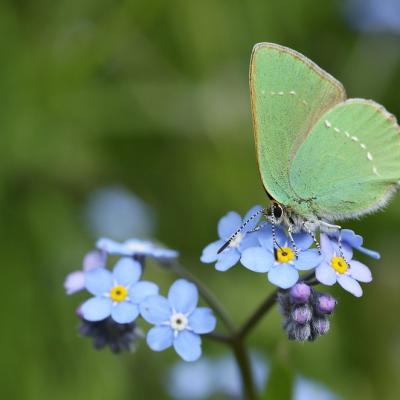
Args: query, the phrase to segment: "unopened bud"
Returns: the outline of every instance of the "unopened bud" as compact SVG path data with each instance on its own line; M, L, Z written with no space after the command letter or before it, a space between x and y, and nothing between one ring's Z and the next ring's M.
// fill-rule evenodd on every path
M305 324L311 321L313 315L312 310L308 305L299 305L301 306L296 306L292 311L291 316L294 321L300 324Z
M331 314L333 311L335 307L337 302L336 301L332 296L326 294L322 294L316 299L315 306L317 311L321 314Z
M293 321L292 321L287 324L286 329L287 334L289 339L292 340L303 342L308 340L311 335L311 328L309 324L299 324Z
M316 336L320 336L324 335L329 331L330 327L330 323L327 317L315 317L317 318L313 318L312 323L311 322L313 332Z
M306 303L309 299L311 294L311 290L310 286L309 286L303 282L300 282L295 285L290 289L289 294L292 301L296 303L302 303L302 304Z

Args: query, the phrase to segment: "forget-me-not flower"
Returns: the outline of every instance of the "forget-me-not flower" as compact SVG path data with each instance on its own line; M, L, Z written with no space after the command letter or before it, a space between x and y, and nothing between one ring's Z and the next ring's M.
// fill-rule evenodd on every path
M172 259L178 257L179 253L177 251L161 247L154 243L150 241L137 239L130 239L124 242L120 243L110 239L106 238L102 238L97 241L96 246L99 249L104 251L109 254L113 255L124 256L148 256L157 259Z
M195 285L183 279L179 279L173 283L169 290L168 298L158 295L149 297L141 303L140 308L141 314L146 321L155 325L147 334L147 342L150 348L155 351L162 351L171 346L173 346L176 352L186 361L196 361L201 355L201 339L199 335L208 333L214 330L216 324L216 320L210 308L202 307L197 307L198 299L198 291Z
M368 249L362 246L363 242L363 238L352 230L348 229L342 229L340 232L341 236L341 240L344 245L347 245L354 249L355 249L366 255L375 259L380 259L380 254L373 250ZM338 239L339 237L339 230L329 234L329 236Z
M362 288L358 282L368 282L372 281L372 276L369 268L360 262L352 259L353 255L352 248L346 244L342 244L342 251L340 251L337 242L329 239L329 237L325 234L321 234L321 247L324 258L324 261L316 269L316 277L318 281L326 285L332 285L338 282L343 288L357 297L362 296Z
M322 258L317 249L309 249L313 242L312 237L306 233L302 232L293 235L298 251L297 258L294 248L280 227L276 227L276 242L278 246L275 250L273 244L272 228L271 224L267 224L260 231L258 236L259 246L247 248L242 254L241 261L242 265L254 272L268 273L268 280L279 287L285 289L292 287L299 279L299 271L315 268L322 260Z
M141 274L141 266L139 262L127 257L123 257L117 262L112 273L104 268L97 268L85 273L85 286L88 291L95 296L83 303L80 310L84 319L91 321L100 321L110 316L115 321L119 323L129 323L135 320L139 314L139 304L148 296L158 294L158 286L152 282L144 281L139 281Z
M68 295L73 294L84 289L85 287L85 272L89 271L93 269L102 267L103 269L106 265L106 253L101 251L93 250L86 254L83 260L82 270L74 271L67 275L64 281L64 287Z
M216 262L215 267L217 271L226 271L236 264L240 259L242 252L249 247L256 246L258 242L257 240L258 232L252 232L257 225L261 217L261 213L250 221L244 228L231 242L228 247L219 254L217 252L244 223L253 216L256 212L261 210L262 206L255 206L247 212L243 219L242 219L238 213L231 211L221 218L218 224L218 231L219 239L205 247L200 258L203 263L212 263Z

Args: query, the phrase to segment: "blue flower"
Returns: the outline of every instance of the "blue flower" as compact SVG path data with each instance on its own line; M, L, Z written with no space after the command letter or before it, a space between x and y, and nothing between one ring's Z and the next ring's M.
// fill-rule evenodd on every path
M196 361L201 355L201 339L199 335L208 333L214 330L216 324L216 320L210 308L197 307L198 299L198 292L196 286L183 279L174 282L169 290L168 299L159 295L149 297L141 303L140 308L141 314L146 321L155 325L147 334L147 342L150 348L155 351L162 351L171 346L173 346L176 352L186 361Z
M139 281L141 274L141 267L139 263L131 258L124 257L120 259L116 264L112 273L104 268L97 268L85 273L85 286L88 291L95 296L83 303L80 310L84 319L91 321L100 321L110 316L115 321L121 324L125 323L129 323L135 320L139 314L139 305L147 296L159 294L157 285L151 282L143 281Z
M175 258L179 255L177 251L168 249L161 247L150 241L135 239L130 239L122 243L117 242L113 240L106 238L102 238L97 241L96 246L99 249L104 251L109 254L113 255L124 256L147 256L152 257L158 259L168 259Z
M330 240L326 234L321 234L321 247L324 257L324 261L316 269L316 277L318 281L326 285L332 285L338 282L343 288L357 297L362 296L362 288L358 282L368 282L372 281L372 276L369 268L360 262L352 259L353 253L351 246L344 244L342 246L342 255L339 249L336 240Z
M380 259L380 255L378 252L362 247L363 241L362 236L355 234L354 230L346 229L342 229L341 232L341 239L343 244L346 244L351 247L375 259ZM333 232L328 234L330 235L328 236L338 239L339 235L338 231Z
M95 250L87 253L83 259L83 263L82 270L74 271L67 275L64 281L64 287L68 295L73 294L84 289L85 287L85 272L89 271L93 269L106 266L106 253L99 251Z
M252 232L260 220L261 214L250 221L246 226L243 231L238 234L225 250L224 250L218 255L217 252L241 226L258 211L263 208L259 206L255 206L247 212L243 219L242 219L238 213L231 211L221 218L218 224L218 231L219 239L205 247L202 253L200 260L204 263L212 263L216 262L215 267L217 271L225 271L229 269L233 266L240 260L241 254L248 247L256 246L258 242L257 240L258 232Z
M272 283L284 289L292 287L299 280L299 274L298 270L308 270L316 267L322 260L322 258L317 249L309 249L313 242L311 236L305 233L298 233L293 235L294 240L298 249L298 256L297 258L294 250L288 239L280 227L276 227L276 240L279 247L277 249L273 249L272 226L269 224L261 229L258 237L260 246L251 247L246 249L242 254L241 261L242 265L254 272L268 273L268 280Z

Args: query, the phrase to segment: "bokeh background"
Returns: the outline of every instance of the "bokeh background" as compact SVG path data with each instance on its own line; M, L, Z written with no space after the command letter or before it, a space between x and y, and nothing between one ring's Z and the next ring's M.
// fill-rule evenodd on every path
M172 351L154 354L142 342L136 353L119 356L92 350L89 340L78 337L75 308L86 295L66 296L62 287L65 274L80 267L83 254L94 246L96 235L153 237L182 253L182 261L212 288L239 324L272 288L262 276L237 267L226 273L218 273L209 265L200 265L199 258L202 248L216 237L216 222L228 209L243 213L254 204L267 204L256 166L249 105L248 66L252 45L263 40L286 45L305 54L344 83L350 97L373 98L400 116L400 13L398 0L306 0L302 1L176 0L3 0L0 4L0 247L2 270L0 385L1 398L26 399L169 399L164 386L169 366L178 359ZM288 370L324 384L344 400L396 399L400 398L400 283L399 252L400 200L399 195L384 212L345 224L364 236L366 245L383 253L380 262L368 260L375 277L373 284L365 285L365 296L359 300L339 289L332 290L340 302L329 334L312 344L289 343L280 327L280 317L275 309L250 336L251 347L270 360L276 360ZM146 272L148 278L158 281L164 292L174 276L155 267ZM225 349L207 342L203 349L208 356L223 356ZM274 373L275 384L287 385L287 375Z

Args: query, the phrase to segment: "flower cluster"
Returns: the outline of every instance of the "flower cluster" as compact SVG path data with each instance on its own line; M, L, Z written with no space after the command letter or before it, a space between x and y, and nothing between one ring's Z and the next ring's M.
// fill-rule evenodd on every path
M147 334L147 342L152 350L161 351L173 345L177 353L186 361L194 361L201 356L201 342L200 335L211 332L215 328L216 320L209 308L197 307L198 293L195 285L183 279L178 280L171 286L167 299L159 295L159 287L154 283L142 279L144 257L148 256L164 261L175 257L179 254L172 250L162 248L151 242L132 239L121 244L108 239L100 239L97 244L98 249L87 254L84 259L82 271L75 271L67 276L64 284L67 294L73 294L85 288L92 296L81 304L77 313L81 321L79 330L82 335L93 338L94 348L110 347L113 352L133 349L135 343L142 335L135 322L140 315L146 321L156 325ZM111 272L106 268L107 258L111 255L120 256Z
M318 292L303 282L299 282L288 291L278 293L278 301L281 311L284 316L284 321L283 326L290 340L302 341L313 341L318 337L327 333L329 329L330 325L328 317L333 311L336 305L336 301L332 296Z
M360 262L353 259L353 248L375 259L379 259L379 253L362 247L363 239L350 230L345 229L340 232L333 232L330 236L321 233L321 246L317 249L317 242L309 233L302 231L292 235L292 239L280 226L273 227L269 221L260 223L260 214L251 220L251 216L256 214L260 207L255 205L242 219L236 212L230 212L220 219L218 226L218 234L220 239L205 247L201 256L201 261L205 263L212 263L216 262L215 267L218 271L225 271L232 267L239 262L246 268L252 271L266 274L269 282L283 289L289 289L302 278L301 272L314 270L317 281L326 285L332 285L337 282L340 286L357 297L362 296L362 289L359 282L369 282L373 279L369 268ZM229 245L222 246L230 240ZM244 223L250 219L250 223Z

